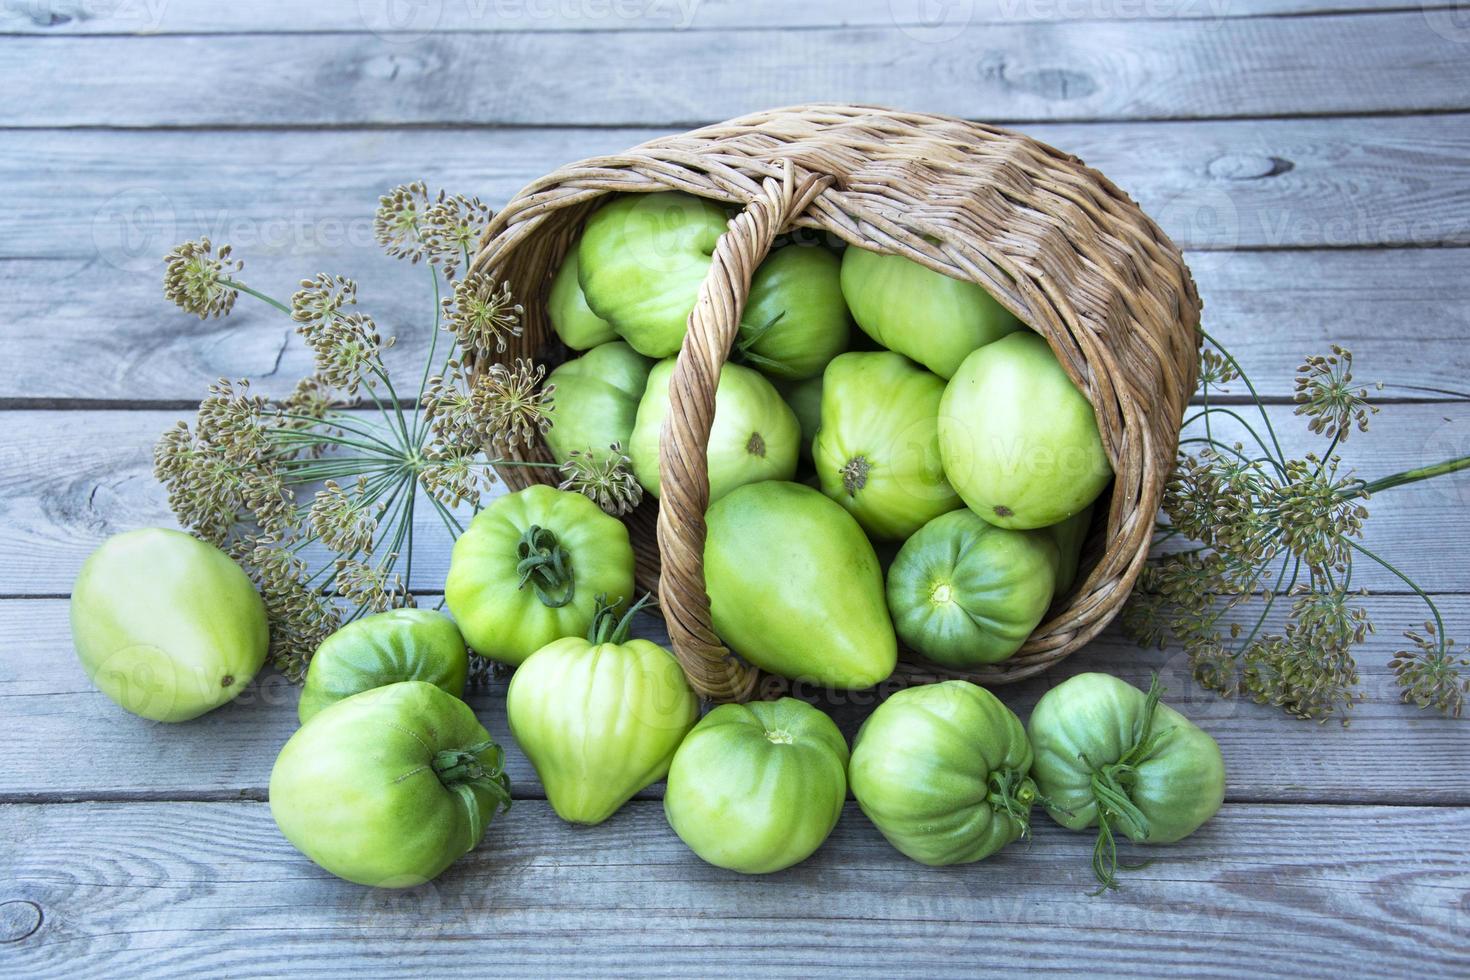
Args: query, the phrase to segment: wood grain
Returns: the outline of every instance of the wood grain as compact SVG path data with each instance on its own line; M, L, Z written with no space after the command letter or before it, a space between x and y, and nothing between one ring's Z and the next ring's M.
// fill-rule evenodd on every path
M1438 30L1418 11L1361 15L1125 22L972 23L940 42L894 26L774 31L731 30L712 35L671 32L606 32L590 43L585 35L563 32L429 35L391 46L370 34L6 38L0 64L0 126L277 126L467 124L683 125L734 117L755 107L818 101L873 102L994 121L1225 117L1470 109L1470 64L1454 30Z
M768 29L906 26L923 36L939 37L970 23L1045 21L1083 17L1094 20L1207 20L1230 17L1394 9L1396 5L1378 0L1178 0L1150 3L1104 0L1077 3L1064 0L990 0L930 8L921 0L810 0L796 5L784 0L503 0L439 0L393 8L384 0L322 0L305 6L290 0L256 0L248 5L218 4L203 0L124 0L106 4L77 0L13 0L0 8L0 33L45 35L170 34L370 32L389 40L435 31L504 32L659 30L719 31L734 28Z
M79 564L108 534L141 526L172 525L164 493L152 478L151 448L160 432L188 413L183 411L5 412L0 430L0 596L66 595ZM1470 489L1470 473L1460 473L1437 481L1399 488L1375 499L1364 543L1380 548L1426 588L1436 592L1470 591L1470 567L1461 559ZM1344 453L1369 478L1470 453L1470 405L1452 404L1388 404L1376 418L1371 432L1353 435ZM448 562L450 538L429 507L419 507L414 588L431 591L442 588ZM1325 443L1309 434L1287 406L1269 410L1289 453L1325 449ZM1404 588L1395 577L1363 561L1357 567L1353 583L1376 591L1399 592Z
M598 828L570 828L540 803L522 802L492 825L484 842L434 883L398 893L366 889L331 879L281 839L262 803L17 805L0 808L0 829L13 845L0 854L0 902L28 903L41 911L34 933L5 946L6 970L37 978L145 971L151 976L275 974L282 968L408 977L448 973L688 976L732 969L780 976L844 976L878 967L886 975L928 977L1025 970L1140 975L1231 976L1242 962L1290 963L1293 976L1339 977L1345 962L1366 976L1462 976L1470 967L1465 938L1470 873L1461 843L1470 829L1468 809L1343 806L1227 806L1195 836L1153 853L1156 862L1127 876L1120 892L1090 899L1090 840L1039 819L1033 844L1011 846L981 864L937 870L912 863L893 850L850 803L829 841L808 862L767 877L747 878L703 865L670 831L657 802L634 802Z
M1205 305L1205 327L1230 347L1267 399L1291 398L1294 366L1304 356L1338 342L1354 351L1361 379L1386 381L1388 397L1436 399L1470 391L1470 349L1460 341L1470 334L1470 250L1452 249L1188 252ZM209 382L223 375L250 377L262 393L283 397L311 368L311 354L285 318L245 297L228 319L203 321L174 309L162 296L159 270L133 271L93 259L0 260L0 327L14 326L0 383L0 404L44 407L48 401L147 403L195 401ZM373 247L250 255L245 279L285 298L303 273L328 270L361 277L363 307L399 333L386 359L397 378L422 369L429 342L430 285L423 268L390 261ZM92 297L107 297L109 315L98 317Z
M27 655L0 660L0 729L10 733L10 762L0 773L0 801L263 798L276 754L295 728L298 689L272 673L261 677L234 702L195 721L177 725L151 723L125 713L92 686L72 652L65 600L6 600L0 603L0 644ZM1367 642L1359 655L1364 702L1353 712L1351 726L1291 721L1273 708L1219 698L1193 681L1184 655L1141 649L1111 628L1088 648L1040 677L996 690L1023 719L1046 690L1076 673L1099 669L1145 687L1156 670L1168 691L1167 700L1217 738L1227 761L1227 797L1234 801L1470 804L1470 759L1463 751L1465 724L1403 704L1387 663L1401 643L1397 631L1424 618L1416 599L1376 596L1365 604L1382 632ZM514 794L519 798L544 796L538 778L507 730L503 682L469 698L480 719L507 750ZM826 692L800 685L792 692L831 714L850 740L879 699L893 693L891 684L867 692ZM1448 621L1460 625L1470 616L1470 597L1439 597ZM77 732L85 732L88 745L105 746L105 761L69 749ZM661 622L649 619L637 632L667 645ZM657 784L641 795L657 799L663 784Z

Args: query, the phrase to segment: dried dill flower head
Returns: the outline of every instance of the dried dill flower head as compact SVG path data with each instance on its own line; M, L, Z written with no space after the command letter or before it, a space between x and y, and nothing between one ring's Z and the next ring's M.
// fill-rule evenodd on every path
M491 209L477 198L460 195L447 195L441 191L437 199L423 214L421 232L424 252L429 262L439 266L446 278L453 280L462 261L466 262L478 247L481 236L491 220Z
M558 488L580 493L592 500L605 512L614 516L621 516L634 510L642 501L643 489L633 474L630 458L625 454L619 444L615 443L604 453L576 450L570 452L568 458L560 467L562 478Z
M505 352L509 338L521 336L523 307L513 301L508 283L497 283L478 272L473 272L455 283L454 296L442 300L445 319L463 351L476 356Z
M1309 356L1296 372L1294 400L1299 404L1294 413L1309 417L1308 427L1312 432L1345 441L1354 427L1366 432L1370 415L1378 413L1379 407L1368 404L1368 388L1353 384L1351 352L1334 344L1330 354Z
M1425 622L1423 634L1412 630L1403 633L1413 648L1397 652L1390 664L1403 690L1402 699L1421 708L1433 708L1448 716L1457 718L1461 716L1466 695L1470 693L1470 672L1463 677L1459 668L1470 667L1470 659L1454 654L1455 640L1442 638L1433 621Z
M381 198L374 222L374 238L392 258L406 258L415 263L424 257L423 244L420 232L421 221L429 206L428 192L424 182L417 181L394 188Z
M531 443L548 430L555 385L543 385L545 367L517 357L510 365L496 363L475 374L467 372L458 360L449 360L445 374L429 378L422 401L425 415L442 446L479 451L506 450Z
M232 275L243 268L243 261L231 260L231 246L223 245L216 255L208 238L178 244L165 258L164 292L166 297L182 309L204 319L224 316L230 313L238 296L238 289L233 283Z

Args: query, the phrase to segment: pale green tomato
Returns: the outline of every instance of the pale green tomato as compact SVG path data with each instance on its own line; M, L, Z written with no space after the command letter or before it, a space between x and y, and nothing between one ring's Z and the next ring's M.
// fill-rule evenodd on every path
M871 714L857 734L849 770L850 787L864 813L898 850L922 864L941 866L982 860L1029 831L1029 815L1038 790L1028 775L1033 755L1020 719L989 692L966 681L955 680L909 688L894 694Z
M83 564L73 588L69 614L74 645L83 668L96 686L123 709L152 721L177 722L195 718L237 697L261 667L269 645L266 609L250 580L237 564L217 548L180 531L152 527L109 537Z
M1190 835L1219 810L1224 797L1225 777L1223 757L1215 740L1174 709L1158 701L1157 677L1148 694L1110 674L1090 673L1075 675L1046 693L1037 704L1027 726L1036 757L1033 774L1051 817L1068 829L1081 830L1107 823L1099 832L1107 840L1120 833L1138 843L1171 843ZM1106 859L1093 865L1103 885L1112 886L1115 862Z
M823 492L850 511L871 537L892 540L906 538L937 515L965 506L945 478L938 451L938 410L946 386L943 380L898 354L887 352L846 353L831 362L823 376L821 424L813 444L813 457Z
M357 619L338 630L321 643L310 661L298 707L298 717L302 723L332 704L366 690L410 680L429 682L456 697L463 698L468 668L467 650L457 627L447 617L430 610L400 608Z
M828 362L847 347L851 321L840 288L840 260L831 252L819 246L788 245L771 253L756 270L735 345L743 362L771 378L791 381L819 376Z
M763 482L740 487L714 504L708 511L704 560L706 584L715 632L739 654L762 669L790 678L850 689L869 688L890 676L896 664L897 642L884 599L882 572L873 547L850 514L818 491L792 482Z
M554 330L563 343L575 350L587 350L617 339L617 334L608 323L597 316L588 306L578 279L578 249L572 246L553 280L547 303L547 312Z
M934 662L959 670L1003 661L1018 651L1046 613L1052 599L1059 551L1046 531L1015 531L991 525L966 508L937 517L907 540L888 571L887 596L898 636L906 645Z
M565 462L573 451L589 452L598 459L606 459L611 445L616 444L626 450L630 443L637 412L653 362L641 356L625 343L618 341L597 346L582 356L564 363L551 372L546 383L555 386L549 417L552 426L544 437L557 462Z
M1091 504L1112 479L1112 469L1102 444L1092 406L1063 370L1044 339L1025 330L988 345L968 357L945 390L939 413L939 443L945 474L968 506L986 520L1003 527L1029 529L1060 523Z
M768 874L805 860L827 839L840 817L846 794L847 745L836 725L818 709L789 697L778 701L720 705L704 717L679 747L669 774L663 805L670 825L691 850L710 864L747 874Z
M968 354L1020 328L1021 323L980 285L947 277L904 257L849 247L843 255L840 284L853 317L864 332L887 348L910 357L943 378L951 378Z
M752 369L728 362L722 367L716 393L714 419L706 453L711 503L743 484L769 480L788 480L795 474L800 436L798 420L769 380ZM629 450L636 479L656 498L660 494L659 449L662 428L669 409L668 389L676 359L669 358L654 365L639 407Z
M592 627L594 639L572 638L555 641L533 654L515 671L507 696L507 713L512 734L534 766L559 817L575 824L602 823L640 790L665 776L676 749L699 717L698 701L673 654L648 640L627 638L627 616L621 625L614 614L604 612Z
M591 215L578 248L579 278L588 306L636 350L648 357L661 358L678 353L701 285L709 271L715 246L728 225L725 210L714 202L677 192L620 195Z
M453 546L445 590L446 602L468 644L481 655L515 666L553 640L586 634L596 616L598 595L619 606L631 599L634 588L634 556L626 526L581 494L538 485L495 499L477 515Z
M797 418L800 429L800 457L810 459L813 442L820 427L820 420L822 389L822 375L812 378L780 386L778 390Z
M270 812L286 839L323 869L347 881L378 888L412 888L438 876L453 862L479 844L491 820L510 805L509 782L504 772L502 751L464 703L430 683L409 681L372 689L337 702L309 719L287 742L273 766L269 787Z

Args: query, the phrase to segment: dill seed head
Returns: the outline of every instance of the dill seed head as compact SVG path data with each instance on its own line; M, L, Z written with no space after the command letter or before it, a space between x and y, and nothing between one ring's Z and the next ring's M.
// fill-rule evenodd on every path
M1296 371L1294 399L1298 403L1294 414L1308 417L1308 428L1315 433L1345 441L1354 427L1362 431L1367 431L1370 415L1378 413L1379 408L1368 403L1369 393L1367 388L1353 383L1351 351L1333 344L1330 355L1310 355Z
M316 494L308 514L311 529L328 549L345 554L361 553L371 555L382 506L366 503L367 480L365 476L359 476L355 492L344 491L336 481L327 480Z
M244 565L256 584L266 608L271 627L269 655L273 665L294 681L301 680L312 656L323 641L341 626L341 616L330 598L306 585L308 574L307 565L292 552L268 539L245 541L235 552L237 559Z
M211 317L222 317L230 313L238 296L238 290L225 282L243 268L243 262L231 259L231 247L223 244L216 255L208 238L190 241L177 245L165 258L164 292L166 297L182 309L196 315L202 320Z
M471 394L473 413L485 438L483 445L512 449L519 445L531 445L538 436L549 430L551 424L548 414L552 405L555 385L541 385L546 373L545 367L524 358L517 358L509 365L498 363L492 364L477 376Z
M462 350L471 355L502 353L506 350L509 338L521 336L523 307L513 301L508 282L496 283L482 273L472 272L455 283L454 295L442 301L446 327L454 333Z
M413 607L414 599L399 575L391 570L398 556L390 553L382 562L374 564L350 558L339 558L336 562L336 590L352 605L374 613L396 608Z
M421 180L394 188L381 198L374 222L375 239L391 258L406 258L415 263L425 256L420 231L423 216L429 205L427 188Z
M302 330L314 354L316 373L322 382L350 396L355 395L364 380L372 387L371 375L382 372L381 352L393 344L392 337L384 344L370 315L358 313L337 316L329 321Z
M429 262L440 266L446 278L453 279L461 262L477 250L481 236L493 216L491 209L477 198L446 194L442 190L434 203L424 212L421 224L423 248Z
M1449 637L1440 638L1433 622L1425 622L1424 633L1409 630L1403 634L1412 643L1412 649L1398 651L1390 663L1403 690L1402 700L1422 708L1433 707L1448 717L1461 717L1466 696L1470 691L1470 674L1462 676L1460 667L1470 667L1470 658L1458 657L1454 654L1455 641Z
M644 491L632 472L631 460L615 442L604 452L573 450L560 468L562 479L558 488L580 493L590 499L609 515L618 516L631 512L641 503Z
M418 475L419 481L426 491L446 507L453 508L463 504L478 506L483 492L493 485L495 477L491 468L478 464L478 450L447 446L433 448L427 454Z
M153 454L155 478L165 487L170 508L181 525L215 546L225 546L243 510L243 475L222 450L197 437L185 422L181 421L164 433L155 445Z
M303 333L314 327L331 322L357 304L357 283L351 279L319 273L314 279L302 280L299 288L290 301L292 321L305 326Z

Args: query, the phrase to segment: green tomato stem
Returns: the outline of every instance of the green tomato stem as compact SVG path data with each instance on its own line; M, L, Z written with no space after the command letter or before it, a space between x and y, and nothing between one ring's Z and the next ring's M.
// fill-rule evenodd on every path
M530 583L541 602L549 608L558 608L569 604L575 596L575 575L569 556L552 531L533 524L522 536L517 546L517 570L520 576L518 587L523 589Z

